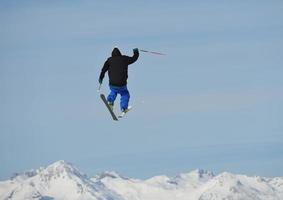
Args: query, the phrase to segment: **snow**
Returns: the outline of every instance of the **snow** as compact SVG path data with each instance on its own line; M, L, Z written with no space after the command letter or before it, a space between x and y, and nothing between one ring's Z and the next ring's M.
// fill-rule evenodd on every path
M10 180L2 182L0 182L0 200L8 199L15 200L32 199L43 200L41 199L75 200L105 200L116 199L120 200L121 198L116 194L112 191L108 190L103 184L93 182L84 174L70 164L64 161L59 161L43 169L32 171L31 176L27 176L27 173L14 177Z
M246 200L283 200L283 177L268 178L256 176L252 177L244 175L238 175L226 172L216 175L209 171L198 169L188 173L182 173L173 177L169 177L165 175L155 176L146 180L135 179L122 176L116 172L111 171L107 171L90 178L85 174L81 173L76 167L64 161L58 161L46 167L35 170L31 170L21 174L17 174L9 180L0 182L0 200L23 200L27 199L44 200L135 200L154 200L158 199L167 200L216 200L220 199L239 200L241 199Z

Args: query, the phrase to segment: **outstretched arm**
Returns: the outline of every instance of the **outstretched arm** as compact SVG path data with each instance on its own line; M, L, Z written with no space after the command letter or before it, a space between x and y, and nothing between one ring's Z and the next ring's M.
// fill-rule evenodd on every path
M138 48L137 48L133 49L133 51L134 55L132 57L128 57L128 64L132 64L132 63L136 62L139 56L139 53Z
M99 79L99 83L101 84L105 75L106 71L109 69L109 65L108 60L104 63L104 65L101 71Z

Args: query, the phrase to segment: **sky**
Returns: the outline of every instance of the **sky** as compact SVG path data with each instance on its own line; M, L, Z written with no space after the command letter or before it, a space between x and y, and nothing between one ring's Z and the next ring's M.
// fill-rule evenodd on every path
M27 0L0 0L0 180L5 180L15 173L46 166L58 160L63 160L72 163L82 171L91 176L104 171L115 171L126 176L144 179L155 175L164 174L172 176L199 168L219 173L225 171L242 174L265 176L283 176L283 2L279 0L197 1L188 0L170 1L135 1L131 0L107 1ZM133 107L126 117L118 122L114 122L99 97L98 88L98 76L105 60L109 57L114 46L118 46L123 54L132 56L132 48L137 48L166 53L166 56L157 56L141 52L138 61L129 67L128 87L131 95L130 103ZM108 94L108 76L105 76L101 92ZM115 112L119 113L119 98L116 99Z

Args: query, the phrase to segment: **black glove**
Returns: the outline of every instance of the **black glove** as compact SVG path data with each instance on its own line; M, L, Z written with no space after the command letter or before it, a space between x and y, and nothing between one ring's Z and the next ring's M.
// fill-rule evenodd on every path
M134 54L136 51L138 54L138 48L134 48L133 50Z
M99 79L99 83L102 84L103 80L101 79Z

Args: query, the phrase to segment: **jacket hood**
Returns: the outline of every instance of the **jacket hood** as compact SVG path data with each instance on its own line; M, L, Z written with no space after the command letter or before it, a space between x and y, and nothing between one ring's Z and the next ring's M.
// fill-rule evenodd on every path
M119 49L115 47L112 52L112 57L117 56L122 56L122 55Z

